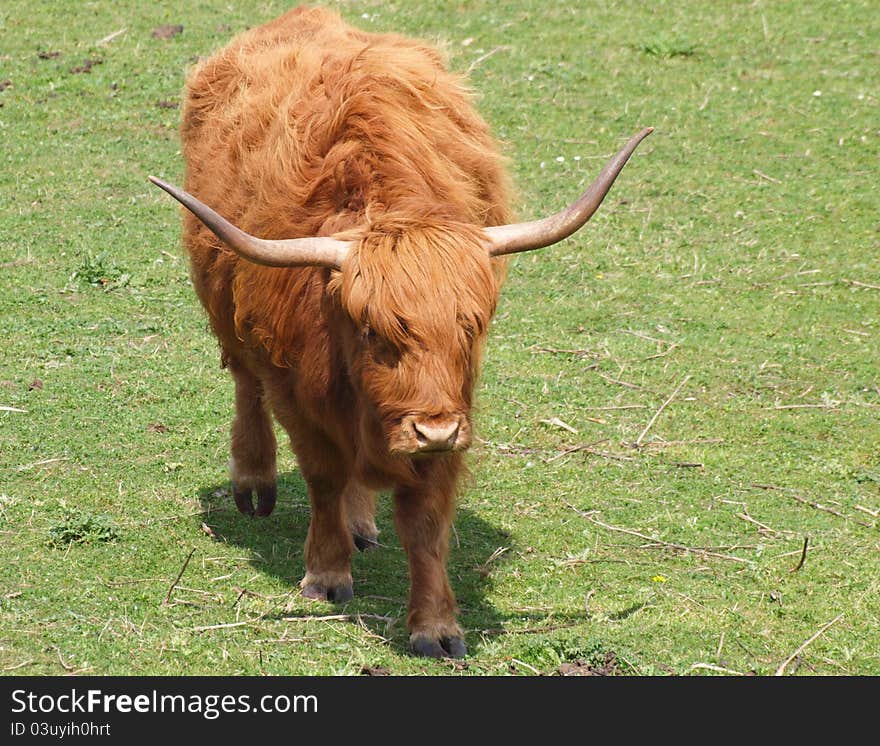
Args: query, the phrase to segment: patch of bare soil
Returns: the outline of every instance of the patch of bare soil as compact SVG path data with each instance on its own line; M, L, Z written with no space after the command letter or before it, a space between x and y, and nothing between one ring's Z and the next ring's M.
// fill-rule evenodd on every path
M168 24L157 27L153 30L151 36L157 39L169 39L183 32L185 26L178 24Z
M103 64L103 60L98 58L89 58L84 61L82 65L75 66L70 69L71 74L89 74L94 66Z
M369 666L363 666L360 672L360 675L365 676L388 676L392 673L387 669L380 666L371 667Z
M606 652L602 662L592 661L578 660L563 662L556 670L554 674L564 676L610 676L620 674L621 671L615 654L612 652Z

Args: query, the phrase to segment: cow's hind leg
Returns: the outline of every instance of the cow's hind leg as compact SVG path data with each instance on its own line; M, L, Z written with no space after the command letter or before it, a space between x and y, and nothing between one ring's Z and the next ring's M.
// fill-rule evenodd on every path
M239 511L246 515L267 516L272 512L276 502L276 441L269 412L264 401L263 389L258 379L242 366L230 361L229 368L235 382L235 399L236 413L231 432L231 474L234 500ZM253 503L254 490L257 494L257 506L255 511Z
M467 653L462 631L456 620L457 609L454 595L449 584L446 568L449 532L454 512L453 489L437 489L437 484L418 489L398 489L394 497L394 518L396 528L407 554L410 574L409 610L407 619L412 649L416 654L431 657L463 657Z
M358 550L364 551L378 547L378 530L375 524L375 511L376 493L352 479L346 486L343 495L343 504L345 512L346 523Z
M354 549L354 543L346 521L343 505L344 482L336 478L318 477L305 474L311 505L311 519L305 546L306 573L301 583L303 597L340 603L350 600L353 596L351 569L351 560Z

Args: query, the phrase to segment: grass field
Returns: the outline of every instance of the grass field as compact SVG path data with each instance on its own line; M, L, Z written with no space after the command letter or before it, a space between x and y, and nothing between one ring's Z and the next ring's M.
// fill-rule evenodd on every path
M270 520L250 521L234 511L226 473L233 390L188 279L175 205L146 181L147 173L181 181L177 104L187 68L237 33L283 12L286 4L4 1L0 14L0 671L6 674L358 674L364 669L402 674L530 674L594 670L625 675L749 673L880 675L880 209L880 18L872 2L539 2L535 1L338 2L344 16L365 29L392 30L444 42L454 69L468 72L480 109L508 150L524 219L557 210L584 189L609 155L643 125L655 127L587 230L553 248L515 258L490 338L480 390L471 476L462 492L449 568L471 654L464 664L421 660L407 654L405 561L384 499L379 511L382 549L354 558L355 600L341 609L297 596L309 512L305 488L287 445L279 450L280 503ZM182 23L183 31L155 38L154 28Z

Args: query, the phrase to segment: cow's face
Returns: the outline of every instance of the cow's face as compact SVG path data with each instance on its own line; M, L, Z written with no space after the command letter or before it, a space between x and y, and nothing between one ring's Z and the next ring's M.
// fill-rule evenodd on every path
M466 226L433 224L429 227L388 220L373 227L347 258L333 285L345 316L345 353L351 378L362 402L361 437L380 432L388 452L397 455L429 455L466 449L472 441L470 415L473 390L486 331L497 302L499 288L481 232Z

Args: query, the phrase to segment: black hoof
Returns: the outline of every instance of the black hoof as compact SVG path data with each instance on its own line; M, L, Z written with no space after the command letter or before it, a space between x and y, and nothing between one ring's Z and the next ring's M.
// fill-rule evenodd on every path
M254 509L252 499L252 489L240 490L239 488L233 487L233 495L237 509L244 515L253 516L254 514Z
M328 588L327 595L328 601L339 604L348 602L354 598L353 587L351 584L347 584Z
M258 503L255 515L259 517L265 517L271 514L276 504L277 496L277 488L275 484L270 486L257 489Z
M466 656L467 652L466 646L461 637L444 637L439 640L432 639L424 637L417 637L412 641L411 646L414 653L418 656L436 658L462 658Z
M379 546L377 536L372 537L364 536L353 532L352 536L357 549L362 552L368 551L376 548Z
M253 490L249 488L243 489L233 486L233 495L237 508L242 514L250 516L263 517L269 516L272 512L276 504L277 494L277 488L274 484L268 487L262 487L257 489L257 507L255 512L253 501Z
M467 648L462 638L458 637L445 637L441 639L441 645L451 658L464 658L467 654Z
M445 652L438 641L433 639L425 638L420 637L411 642L412 651L418 656L434 658L444 658Z
M306 586L302 589L302 594L304 598L315 600L328 601L334 603L344 603L353 599L354 596L352 584L347 584L327 587L317 583L313 583Z

